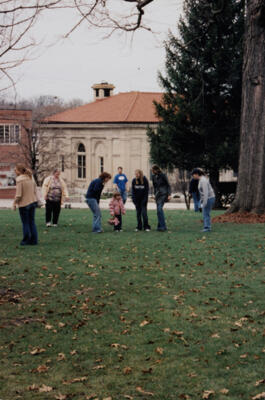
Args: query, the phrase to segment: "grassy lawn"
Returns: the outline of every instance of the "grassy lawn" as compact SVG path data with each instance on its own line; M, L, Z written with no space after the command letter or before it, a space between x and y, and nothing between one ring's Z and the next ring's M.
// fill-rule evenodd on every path
M157 400L184 399L250 399L265 391L265 333L264 328L265 304L264 225L215 224L212 234L201 234L200 216L191 211L167 211L168 233L150 232L135 232L135 212L128 212L124 219L124 233L113 233L111 226L104 225L105 234L95 235L91 233L91 216L88 210L63 210L58 229L44 227L44 210L38 210L37 218L40 240L39 247L20 247L21 227L18 214L11 211L0 211L1 228L0 285L0 400L28 399L91 400L153 399ZM155 212L150 212L151 225L155 229L156 217ZM105 222L108 214L103 212Z

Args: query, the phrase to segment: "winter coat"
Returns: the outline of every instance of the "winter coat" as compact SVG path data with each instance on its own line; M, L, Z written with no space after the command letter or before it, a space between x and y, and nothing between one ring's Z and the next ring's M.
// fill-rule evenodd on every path
M30 177L27 175L22 174L24 175L19 175L16 179L16 193L14 201L14 204L18 206L19 208L24 207L35 202L37 202L37 189L35 181Z
M112 198L109 204L110 214L113 216L123 214L125 214L125 210L124 205L122 199L119 200L115 198Z
M159 201L161 199L167 199L171 194L171 188L167 177L163 172L157 174L153 174L152 178L154 189L155 197L156 201Z
M43 195L44 199L45 199L48 194L52 180L53 176L51 175L46 178L43 183L42 190ZM65 200L66 197L68 197L68 192L66 184L64 180L60 177L58 179L61 185L62 194L61 199L61 204L63 204Z

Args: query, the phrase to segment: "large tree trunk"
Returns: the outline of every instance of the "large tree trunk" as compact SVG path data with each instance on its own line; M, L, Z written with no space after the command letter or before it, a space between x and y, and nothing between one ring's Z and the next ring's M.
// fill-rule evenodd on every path
M241 135L238 183L236 197L234 202L228 212L245 211L257 213L265 213L265 7L264 0L248 0L247 5L247 13L245 39L245 45L243 71L242 99L241 120Z

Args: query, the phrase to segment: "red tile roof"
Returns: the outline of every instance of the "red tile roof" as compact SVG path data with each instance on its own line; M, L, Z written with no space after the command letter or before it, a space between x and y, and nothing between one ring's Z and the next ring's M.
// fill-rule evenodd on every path
M162 93L154 92L128 92L126 93L120 93L116 95L89 103L85 105L56 114L45 119L45 121L52 123L57 123L62 122L71 123L157 123L159 120L155 113L155 108L153 101L161 102L162 98Z

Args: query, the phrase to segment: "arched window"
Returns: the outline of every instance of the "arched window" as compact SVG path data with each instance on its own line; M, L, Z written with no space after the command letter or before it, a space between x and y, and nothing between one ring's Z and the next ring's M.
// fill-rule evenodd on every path
M78 171L78 178L81 179L85 179L86 177L86 155L84 154L86 150L85 151L85 147L83 143L80 143L78 147L77 161Z

